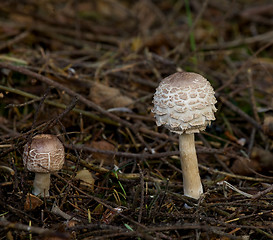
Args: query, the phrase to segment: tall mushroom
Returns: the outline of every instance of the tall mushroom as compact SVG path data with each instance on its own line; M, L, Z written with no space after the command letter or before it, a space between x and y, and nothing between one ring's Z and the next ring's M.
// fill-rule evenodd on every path
M194 139L194 133L198 133L201 131L205 130L206 126L210 124L211 120L215 120L214 113L217 110L214 105L217 102L214 96L214 90L208 81L202 76L196 73L184 72L178 72L163 79L156 90L153 101L154 105L152 111L155 115L157 125L159 126L163 125L172 132L179 134L179 141L180 157L183 175L183 181L184 195L197 199L198 199L203 192L199 171Z
M46 134L42 134L34 136L31 142L26 144L24 148L23 159L24 164L28 170L35 173L35 177L33 185L33 194L38 195L43 197L45 196L49 196L50 180L50 173L57 171L61 169L64 163L65 156L64 147L60 140L54 135Z

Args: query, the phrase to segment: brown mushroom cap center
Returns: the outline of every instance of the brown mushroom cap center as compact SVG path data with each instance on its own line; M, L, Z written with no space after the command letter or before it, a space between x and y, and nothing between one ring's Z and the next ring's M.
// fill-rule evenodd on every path
M63 166L65 157L63 144L61 142L56 136L47 134L40 134L42 135L37 135L32 139L31 143L25 145L23 159L25 165L29 171L35 172L46 173L60 170Z

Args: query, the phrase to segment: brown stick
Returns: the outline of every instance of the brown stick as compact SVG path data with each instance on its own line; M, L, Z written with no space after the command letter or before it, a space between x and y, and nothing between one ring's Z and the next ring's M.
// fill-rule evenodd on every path
M8 41L7 41L0 45L0 51L1 51L6 48L8 48L24 39L25 38L29 35L29 31L25 31L21 33L14 38Z
M3 218L0 218L0 226L10 229L20 230L43 235L54 237L58 237L61 239L70 239L70 238L69 234L65 233L58 232L53 230L39 227L30 226L19 223L12 223L8 221Z
M170 137L165 134L161 134L150 130L143 127L138 128L138 129L134 127L134 125L109 112L97 105L93 102L87 99L80 94L75 92L67 87L63 86L63 85L48 78L37 73L31 71L23 67L15 66L13 65L0 62L0 68L4 68L9 69L13 71L18 72L36 79L43 82L60 90L65 92L71 96L76 97L80 102L104 115L110 119L115 121L119 124L129 128L138 136L138 131L157 137L159 137L165 139L170 139Z
M130 128L134 128L132 124L126 121L121 119L117 116L107 111L84 97L80 94L75 92L67 87L63 86L63 85L37 73L31 71L23 67L15 66L10 64L2 63L0 61L0 68L4 68L9 69L13 71L18 72L36 79L45 83L49 85L49 86L53 86L58 89L64 91L71 96L78 98L80 102L84 103L84 104L93 109L116 121L125 126Z
M272 185L263 191L260 191L256 194L252 196L252 199L257 199L270 192L273 191L273 183Z
M159 159L165 157L174 156L174 155L178 156L179 155L179 151L173 151L158 153L152 153L154 154L146 153L138 153L118 152L105 150L101 150L96 148L89 147L85 145L78 144L76 145L68 144L64 143L64 146L69 149L73 149L90 152L97 153L102 153L108 155L114 155L120 157L124 157L140 159ZM230 155L227 153L223 150L211 149L204 147L198 147L197 149L197 153L208 153L215 154L215 153L219 154L223 154Z

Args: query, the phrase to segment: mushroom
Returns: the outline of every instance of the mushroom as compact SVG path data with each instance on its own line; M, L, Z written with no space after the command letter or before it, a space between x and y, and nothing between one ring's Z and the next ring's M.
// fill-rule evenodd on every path
M205 130L206 126L210 124L212 120L215 120L214 113L217 110L214 105L217 102L214 96L214 90L208 81L202 76L196 73L184 72L177 72L167 77L161 81L155 92L153 101L154 105L152 111L155 115L157 127L163 125L172 132L179 134L179 141L180 157L183 175L183 181L184 195L188 196L198 200L203 192L199 171L194 139L194 133L198 133L201 131Z
M33 137L31 142L27 143L24 148L23 159L24 164L28 170L35 173L35 177L33 185L33 195L44 197L45 196L49 196L50 180L50 173L57 171L61 169L64 163L65 156L64 147L60 140L54 135L46 134L40 134L42 135L37 135Z

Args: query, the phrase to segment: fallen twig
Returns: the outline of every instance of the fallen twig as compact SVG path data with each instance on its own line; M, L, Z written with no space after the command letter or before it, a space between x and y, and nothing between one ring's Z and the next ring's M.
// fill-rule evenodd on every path
M18 230L25 231L29 232L46 236L51 237L58 237L64 239L70 239L70 235L68 233L64 233L49 229L45 228L31 226L20 223L13 223L8 221L4 218L0 218L0 226L4 227L8 229L13 229Z

